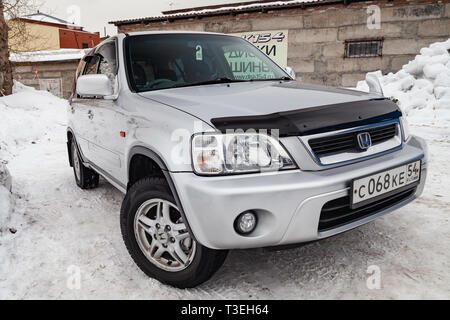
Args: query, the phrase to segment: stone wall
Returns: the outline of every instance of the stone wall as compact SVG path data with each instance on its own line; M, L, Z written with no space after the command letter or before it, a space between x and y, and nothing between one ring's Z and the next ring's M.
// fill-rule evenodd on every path
M51 79L61 79L61 97L67 99L71 96L72 91L75 78L75 74L79 61L77 60L70 60L72 61L52 62L30 62L22 63L12 62L14 79L20 81L26 85L40 89L40 80ZM37 71L37 77L36 74L36 69Z
M187 30L220 32L227 33L289 29L288 65L294 69L304 82L343 86L354 86L360 80L364 79L367 71L381 70L385 73L397 71L417 54L421 48L437 41L442 41L450 38L450 1L406 0L392 1L369 1L344 4L329 4L310 7L261 12L222 15L213 17L179 19L146 23L119 24L119 32L125 32L151 30ZM382 56L366 58L344 58L345 40L383 38ZM381 28L370 30L367 26L367 8L371 5L378 5L381 10Z

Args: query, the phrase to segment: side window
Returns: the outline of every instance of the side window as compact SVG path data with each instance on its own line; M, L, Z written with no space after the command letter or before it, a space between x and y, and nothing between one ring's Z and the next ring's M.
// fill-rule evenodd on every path
M98 74L97 73L98 69L99 57L97 56L91 56L86 58L86 63L85 70L83 74L86 75Z
M98 74L103 74L107 76L110 80L113 88L116 89L117 62L116 55L116 49L115 42L109 42L101 47L97 54L100 60L98 70Z
M83 59L79 62L76 72L76 78L78 78L82 73L85 67L86 63Z
M79 63L78 67L77 68L75 76L73 80L72 91L72 96L73 98L76 94L76 85L77 79L81 76L83 71L85 68L86 62L82 59Z

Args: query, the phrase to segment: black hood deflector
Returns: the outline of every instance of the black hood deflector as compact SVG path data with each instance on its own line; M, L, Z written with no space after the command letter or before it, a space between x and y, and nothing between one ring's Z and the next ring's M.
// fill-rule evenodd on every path
M345 129L359 126L368 125L401 117L402 114L398 106L392 100L383 98L384 99L376 99L314 107L265 115L252 116L219 118L211 119L211 123L218 129L224 133L228 130L236 130L241 129L245 131L250 129L261 130L279 130L280 137L293 136L302 136Z

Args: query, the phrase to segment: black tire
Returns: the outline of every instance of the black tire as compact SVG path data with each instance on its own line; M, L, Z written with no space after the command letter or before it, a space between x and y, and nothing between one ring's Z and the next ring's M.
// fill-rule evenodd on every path
M222 265L227 257L228 251L222 250L213 250L196 243L196 250L192 261L186 269L176 272L163 270L149 260L142 252L136 239L134 228L135 215L142 204L147 201L153 199L160 199L168 201L174 204L176 203L169 186L164 178L149 177L136 182L128 191L122 205L121 212L121 229L124 242L131 256L139 268L148 276L168 285L179 288L193 288L205 282L211 278Z
M99 186L99 174L91 169L84 166L80 156L78 147L75 140L73 138L71 141L71 158L72 156L71 162L73 167L75 180L78 187L85 190L89 189L93 189Z

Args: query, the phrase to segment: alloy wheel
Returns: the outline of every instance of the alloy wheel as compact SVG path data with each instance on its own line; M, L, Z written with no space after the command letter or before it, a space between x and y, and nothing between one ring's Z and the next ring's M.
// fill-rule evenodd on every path
M148 260L161 269L171 272L178 272L187 268L193 260L196 250L196 243L191 237L178 209L175 205L168 201L160 199L152 199L143 203L137 211L134 221L134 231L137 242L142 252Z

